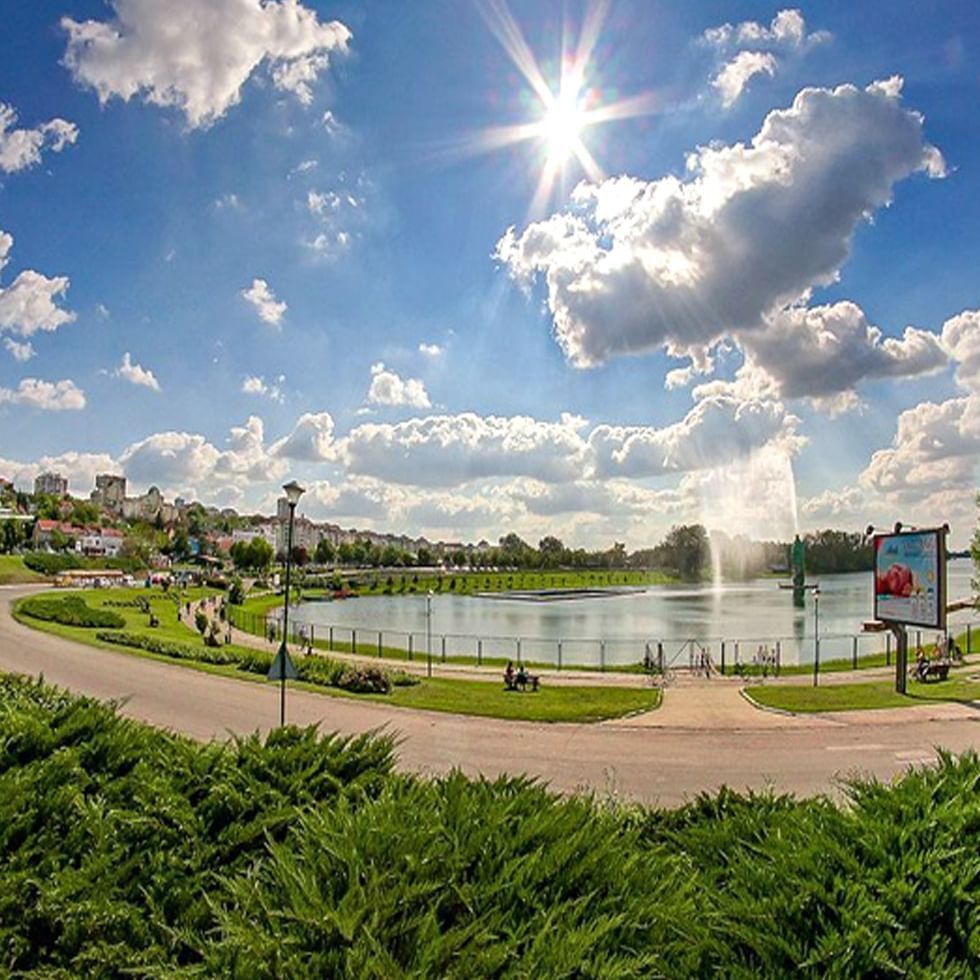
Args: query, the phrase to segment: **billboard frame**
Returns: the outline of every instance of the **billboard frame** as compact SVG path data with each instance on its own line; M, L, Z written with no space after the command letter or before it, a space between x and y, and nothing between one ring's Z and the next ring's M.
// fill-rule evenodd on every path
M910 626L922 629L934 629L945 632L947 625L946 613L947 595L947 555L946 542L947 526L938 527L902 529L898 527L892 532L875 534L873 540L873 574L875 578L873 592L873 614L875 619L893 626ZM936 539L937 564L936 569L936 617L930 620L882 614L879 609L879 597L877 585L879 550L886 539L932 536Z

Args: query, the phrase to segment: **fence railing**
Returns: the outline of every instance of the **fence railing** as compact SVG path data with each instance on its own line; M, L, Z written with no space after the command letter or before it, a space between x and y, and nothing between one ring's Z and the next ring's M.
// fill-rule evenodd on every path
M723 674L779 672L787 668L812 666L818 653L822 669L869 666L869 659L891 666L895 644L890 633L848 633L820 634L818 647L816 636L763 636L732 638L670 637L619 637L597 638L462 634L334 624L309 624L290 616L289 641L299 645L380 658L442 662L501 665L511 661L561 669L641 669L662 673L667 669L714 670ZM281 608L262 615L229 605L229 620L238 628L276 644L282 640ZM949 637L962 637L959 644L964 655L980 650L980 621L949 626ZM922 644L928 649L937 634L932 630L909 630L910 652Z

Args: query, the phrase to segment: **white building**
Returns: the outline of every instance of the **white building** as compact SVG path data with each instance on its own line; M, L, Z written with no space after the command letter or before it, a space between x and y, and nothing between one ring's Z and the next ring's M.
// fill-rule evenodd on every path
M86 528L76 538L75 550L86 555L95 556L116 557L120 553L124 538L123 532L113 528Z

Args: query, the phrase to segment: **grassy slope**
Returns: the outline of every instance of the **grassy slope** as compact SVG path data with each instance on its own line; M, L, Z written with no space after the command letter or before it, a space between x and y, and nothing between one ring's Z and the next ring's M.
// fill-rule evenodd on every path
M17 584L26 584L44 581L43 576L27 568L24 564L22 556L18 555L0 555L0 585Z
M502 683L436 678L425 678L413 687L395 687L389 695L358 695L336 689L306 684L296 685L320 694L376 701L394 706L463 714L542 722L592 722L653 709L660 704L660 691L655 688L580 687L544 687L536 693L504 692ZM106 606L126 618L126 630L182 643L201 642L197 633L184 622L177 621L175 602L157 590L135 589L85 590L82 594L90 606L97 607L105 603L141 596L149 598L161 625L151 629L146 615L131 607ZM15 607L16 618L28 626L101 648L162 660L169 658L99 642L94 630L35 620L19 613ZM200 664L193 666L211 673L262 682L263 678L228 667ZM185 595L193 600L203 594L205 590L189 590ZM230 650L245 653L249 649L233 645ZM169 661L191 666L187 661Z
M797 685L752 686L745 690L759 704L788 711L806 713L847 710L905 707L941 702L980 702L980 683L960 676L954 676L945 681L935 681L922 684L910 680L906 696L895 693L893 680L831 685L816 687Z

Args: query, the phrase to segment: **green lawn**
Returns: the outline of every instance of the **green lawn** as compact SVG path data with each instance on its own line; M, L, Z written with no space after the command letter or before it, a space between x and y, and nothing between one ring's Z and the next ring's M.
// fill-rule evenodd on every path
M0 555L0 585L33 583L43 581L43 577L25 566L21 555Z
M305 683L296 683L298 687L330 696L371 700L402 707L519 720L550 722L592 722L653 709L659 705L660 693L656 688L625 688L601 686L545 686L537 692L517 693L504 691L502 682L460 680L448 678L422 678L420 683L409 687L395 686L389 695L366 695ZM183 621L178 621L175 601L159 590L129 589L86 590L58 595L80 594L90 606L112 609L126 619L125 630L185 644L202 641L184 613ZM238 670L234 667L174 660L142 651L101 642L95 638L95 630L39 621L25 615L15 606L15 617L26 625L93 646L145 657L235 678L263 682L263 677ZM139 597L148 598L160 625L150 628L147 616L134 607L118 605ZM194 601L209 590L191 589L182 594ZM227 650L244 655L251 649L232 644Z
M760 705L800 713L814 713L832 711L905 707L941 702L980 702L980 683L960 676L954 676L945 681L932 681L924 684L909 680L907 695L903 696L894 692L894 679L850 684L834 684L815 688L808 685L760 685L746 688L746 693Z

